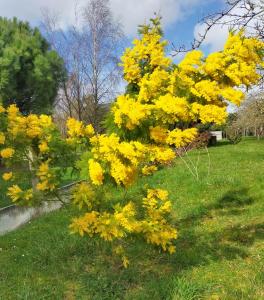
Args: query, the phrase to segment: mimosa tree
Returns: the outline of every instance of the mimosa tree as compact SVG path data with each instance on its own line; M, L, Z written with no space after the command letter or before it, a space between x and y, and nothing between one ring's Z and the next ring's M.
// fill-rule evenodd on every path
M148 189L141 200L130 199L129 194L120 201L105 192L105 186L119 186L127 190L143 175L150 175L174 159L175 155L174 148L184 146L194 140L198 134L197 123L224 123L227 115L226 109L229 101L239 106L244 97L241 87L247 88L258 82L259 77L258 68L263 67L264 44L256 39L245 37L243 32L230 34L223 50L204 57L202 52L197 50L191 52L177 65L166 55L165 48L167 43L163 40L159 19L153 19L150 25L140 27L140 38L133 41L133 47L127 49L121 59L124 72L124 78L128 83L126 93L119 96L113 104L110 116L107 121L109 131L105 134L96 135L91 127L73 119L68 119L68 139L61 141L67 144L71 150L80 155L80 161L74 164L83 175L87 171L87 180L76 187L73 193L73 203L79 206L81 215L72 220L71 231L81 235L98 236L104 240L112 243L114 252L122 257L124 267L129 263L124 246L132 243L138 237L144 238L146 242L160 247L170 253L176 252L174 242L177 237L177 230L170 221L172 205L167 191L160 189ZM49 139L39 138L35 140L31 138L30 143L37 143L39 148L45 148L46 155L38 156L42 166L35 172L39 182L36 188L41 191L56 189L58 185L53 184L52 168L47 167L56 161L57 147L51 148ZM1 156L7 161L16 155L16 149L12 149L12 141L9 137L11 131L7 128L2 134ZM17 190L12 185L7 192L13 200L19 203L20 199L15 197ZM34 198L34 191L30 190L32 197L27 196L29 204ZM11 122L8 110L7 123ZM9 141L6 145L5 139Z

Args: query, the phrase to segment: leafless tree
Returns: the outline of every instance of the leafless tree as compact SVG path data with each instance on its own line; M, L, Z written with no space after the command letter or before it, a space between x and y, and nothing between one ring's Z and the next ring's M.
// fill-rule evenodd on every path
M199 23L204 24L203 32L198 33L198 35L193 41L189 48L184 45L179 47L172 45L173 51L174 56L181 52L187 52L199 48L202 44L206 37L209 31L213 29L216 25L224 26L228 26L231 30L238 29L247 28L247 34L252 35L264 41L264 0L226 0L226 7L222 11L218 12L208 15L201 19Z
M80 7L77 1L75 7L75 23L64 31L59 24L59 17L46 10L43 10L43 27L47 37L52 46L57 50L64 60L67 73L63 86L58 95L58 99L56 105L56 112L60 114L60 118L71 116L93 124L96 130L100 131L100 122L102 111L102 107L116 96L116 90L121 78L120 68L118 66L118 58L123 45L123 34L120 23L116 22L113 18L109 5L109 0L89 0L85 6Z
M260 91L250 95L248 97L246 100L239 109L237 113L237 118L235 122L236 126L241 129L244 135L246 135L253 134L253 135L258 137L258 139L263 136L264 136L264 93Z

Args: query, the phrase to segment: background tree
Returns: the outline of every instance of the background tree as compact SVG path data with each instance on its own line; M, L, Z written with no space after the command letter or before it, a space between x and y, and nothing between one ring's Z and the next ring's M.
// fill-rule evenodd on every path
M248 96L247 100L245 101L238 111L237 115L237 119L235 122L237 126L237 127L241 129L244 135L253 135L259 138L264 135L264 97L263 92L258 92Z
M105 108L105 104L111 100L116 96L116 90L121 78L121 74L118 65L118 57L122 48L123 35L120 24L113 19L108 0L91 0L83 7L75 6L75 24L66 31L62 30L59 24L59 19L53 14L45 9L43 12L43 27L48 40L64 59L68 75L59 94L57 105L57 113L59 113L61 118L66 118L72 115L79 120L92 123L96 130L100 130L100 123L102 112Z
M27 114L31 112L50 112L54 101L56 97L60 82L64 72L63 61L54 50L50 50L49 44L41 35L40 31L36 28L32 29L27 22L18 21L16 18L9 20L5 18L0 18L0 98L5 106L15 102L19 108L23 113Z

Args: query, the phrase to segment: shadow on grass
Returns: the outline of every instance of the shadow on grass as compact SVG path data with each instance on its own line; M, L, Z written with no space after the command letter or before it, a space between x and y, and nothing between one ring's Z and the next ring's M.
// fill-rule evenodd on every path
M210 148L215 147L219 147L229 145L233 145L227 140L222 140L224 141L219 141L214 145L210 146Z
M92 299L124 299L128 300L145 299L157 300L162 299L199 299L211 287L203 286L197 286L183 277L183 272L196 266L207 265L213 261L230 260L248 257L248 247L258 240L264 240L264 223L250 224L235 224L220 228L210 223L214 216L224 211L243 210L255 201L248 194L248 189L241 189L226 193L214 204L202 207L197 213L186 217L175 224L179 232L179 237L176 243L177 249L176 253L172 255L160 253L151 246L142 241L132 243L128 250L128 255L131 259L131 266L127 269L123 268L119 258L113 256L110 247L98 240L87 237L82 239L77 236L69 236L68 231L56 231L48 225L51 216L47 216L45 221L46 227L42 226L43 234L38 239L34 238L31 243L31 255L22 257L19 250L13 257L16 261L15 270L20 269L22 273L44 276L48 277L47 281L34 286L30 284L32 278L28 278L29 282L27 286L31 287L30 293L31 299L37 299L38 291L48 283L49 290L55 289L57 294L52 298L61 299L70 291L66 283L75 284L77 288L73 292L77 299L87 299L81 297L89 295ZM39 230L36 225L30 235L25 231L21 232L26 237L22 239L19 249L25 249L28 236L38 236ZM65 218L60 220L62 228L66 228L67 216L61 215ZM7 248L14 244L12 239L9 246L5 245ZM6 277L6 282L13 283ZM3 277L7 276L3 269Z
M253 204L255 200L248 194L248 189L246 188L241 188L243 189L229 191L219 199L218 199L217 203L212 205L207 208L210 210L215 210L217 214L222 215L240 215L244 213L247 209L249 205Z
M216 225L206 228L206 222L212 218L212 213L217 214L227 211L241 210L245 213L245 208L253 203L254 199L248 195L248 189L242 189L238 190L230 191L221 197L215 204L203 207L197 214L188 216L175 224L179 232L179 237L176 243L177 250L174 255L159 254L152 247L139 242L129 249L130 255L135 258L129 270L123 270L120 267L116 268L111 256L108 256L108 264L112 267L108 268L104 268L104 280L114 272L120 275L117 285L120 285L120 281L124 283L127 287L123 291L129 292L128 296L123 299L172 299L171 293L176 288L172 286L176 279L177 288L180 288L182 295L185 295L187 288L191 294L197 291L198 298L206 289L192 289L189 284L185 286L181 280L183 272L196 266L206 265L211 263L212 261L233 260L237 258L247 258L249 255L247 248L253 244L256 240L264 240L264 223L250 224L232 224L219 229ZM90 273L86 278L90 278L94 274ZM180 299L190 299L185 297Z
M254 243L255 239L264 239L264 224L248 224L250 225L241 224L231 225L219 231L217 224L213 222L217 215L230 214L243 214L247 206L253 203L254 199L248 195L248 190L244 188L239 190L229 191L214 204L203 207L195 214L188 216L175 224L179 231L180 236L177 242L178 253L175 255L176 259L177 268L181 269L191 267L195 265L204 264L209 261L213 261L225 259L230 260L240 257L244 258L248 256L246 247ZM179 257L179 252L182 253Z
M248 188L242 188L230 191L229 191L220 198L215 203L205 206L199 208L196 213L190 215L176 223L176 227L180 227L188 225L189 227L193 227L195 225L204 218L210 218L212 212L221 215L232 215L243 214L249 205L253 204L255 200L248 194Z
M246 206L251 204L255 201L254 200L251 196L248 195L248 190L247 188L243 188L238 190L233 190L226 193L223 197L219 199L215 207L217 209L230 208L234 208L238 207L238 208Z

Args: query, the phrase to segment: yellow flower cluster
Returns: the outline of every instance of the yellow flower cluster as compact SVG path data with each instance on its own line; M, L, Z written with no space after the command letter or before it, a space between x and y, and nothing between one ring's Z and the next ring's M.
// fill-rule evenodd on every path
M191 128L183 130L177 128L169 132L167 140L167 143L170 145L175 145L177 148L182 147L183 147L194 140L197 137L198 131L196 128Z
M133 141L127 142L123 141L121 142L119 137L115 134L108 135L102 134L90 138L92 149L93 159L89 159L89 173L91 181L95 185L102 185L104 177L104 172L107 172L114 180L116 184L127 187L133 183L139 170L140 170L141 165L149 162L162 164L166 164L170 162L174 159L175 155L174 151L168 147L144 144L138 141Z
M185 74L194 74L199 72L199 67L200 67L202 63L202 59L203 55L202 51L198 50L193 50L185 55L184 59L179 63L179 68L182 69Z
M85 233L91 236L98 234L102 238L107 241L112 241L115 239L120 239L124 237L129 233L138 231L138 223L135 218L135 208L131 201L123 207L116 205L113 213L104 212L100 213L96 211L92 211L86 214L82 217L73 219L72 223L70 226L72 232L78 232L82 237Z
M154 173L154 172L158 170L157 166L155 165L150 165L148 166L144 166L142 169L142 174L145 175L150 175Z
M157 143L166 143L166 142L168 135L168 130L165 128L160 126L156 126L156 127L151 126L149 129L150 131L150 138L156 142Z
M68 141L69 143L73 143L78 142L80 138L87 137L92 137L95 133L93 126L90 124L89 124L85 126L82 121L79 121L73 118L69 118L66 123L66 124L68 131L67 130L68 137Z
M49 161L50 160L46 161L41 164L40 164L39 168L37 172L37 176L39 177L40 182L38 182L36 188L40 191L52 191L56 188L55 179L56 179L54 175L49 168Z
M161 36L157 32L153 30L149 30L149 32L144 34L141 39L136 39L133 41L134 47L132 48L127 48L124 54L121 58L121 66L123 66L124 72L124 78L129 82L138 82L144 75L147 71L148 67L153 69L157 67L162 68L167 68L171 63L171 59L165 57L165 47L168 43L165 41L161 41Z
M214 105L201 105L197 103L193 103L192 106L192 113L194 117L195 118L200 120L204 124L209 123L213 123L213 122L220 125L226 120L227 114L226 107L224 106L222 107Z
M167 124L173 124L179 121L187 121L189 117L189 110L188 103L186 99L182 97L176 97L169 93L168 93L163 96L161 96L155 101L156 117L160 122Z
M162 247L163 251L168 251L171 253L175 253L175 246L172 245L173 240L177 239L177 232L175 228L166 221L166 215L171 212L171 202L168 198L168 194L167 190L155 189L148 190L147 197L143 199L143 206L146 210L146 218L142 222L141 229L148 243L154 244Z
M138 84L140 88L140 90L138 96L138 100L141 102L148 102L152 100L158 96L156 95L161 95L165 93L166 91L166 85L170 78L170 76L169 72L159 67L158 66L151 74L147 73L144 76Z
M90 141L92 145L92 151L94 159L89 160L89 171L91 180L93 184L98 185L103 184L103 172L102 165L104 165L105 169L109 170L110 175L115 181L118 185L122 185L126 186L130 185L133 181L136 174L136 168L140 162L144 160L148 149L144 145L139 142L120 142L120 138L115 134L108 135L101 134L103 135L98 135L91 138Z
M125 127L129 129L133 129L140 124L143 120L147 118L150 113L149 110L149 106L142 104L134 99L130 97L127 95L122 95L118 97L117 98L116 102L112 110L114 115L114 120L116 124L120 127L124 125Z
M5 142L5 137L4 133L0 132L0 145L3 145Z
M86 207L90 210L94 206L95 200L95 192L92 187L92 186L85 182L82 182L74 187L72 193L73 195L72 200L73 204L79 207L79 209L83 209L81 208Z
M244 98L244 94L240 88L255 84L259 78L258 68L263 65L263 55L264 43L254 38L247 38L242 31L236 34L230 33L223 51L210 54L206 59L200 49L189 52L176 67L171 60L165 60L164 49L166 42L162 41L157 29L149 28L146 33L142 35L141 40L137 40L134 44L134 48L127 50L122 58L125 78L128 82L133 84L138 92L119 96L113 108L114 119L119 128L126 128L130 130L140 127L148 120L156 127L163 126L165 132L168 124L174 124L179 122L192 123L197 122L222 124L226 118L226 100L239 105ZM153 57L149 50L154 48L162 55L164 59L159 59L157 64L151 63ZM151 137L154 141L158 141Z
M89 162L89 172L91 180L94 185L102 185L103 183L104 176L103 174L103 170L100 164L93 159L90 159Z
M30 139L39 138L45 135L48 129L54 129L54 125L50 116L44 115L40 115L30 114L27 116L22 116L19 111L16 105L10 105L7 109L8 126L8 130L9 134L15 138L18 136L22 136Z
M173 130L169 131L162 127L158 126L154 127L150 127L150 135L151 139L155 141L157 143L164 143L169 145L173 145L177 147L182 147L193 141L197 136L198 132L196 128L191 128L183 130L177 128Z
M33 195L33 193L32 189L30 189L23 191L18 185L14 185L10 187L9 186L7 195L11 198L12 202L19 202L23 201L27 202L32 199Z
M47 141L41 141L39 145L38 145L40 152L45 153L49 151L49 147Z
M13 156L15 152L15 150L11 148L4 148L6 149L1 150L0 154L2 158L8 159L12 157L13 157Z
M9 173L4 173L2 176L2 177L5 181L9 181L13 176L13 173L11 172L7 172Z
M72 232L78 232L82 237L85 233L91 236L98 235L106 241L112 241L115 239L121 239L125 237L130 233L141 233L146 239L148 243L154 244L162 247L164 251L174 252L175 248L172 244L173 240L177 238L177 231L172 226L168 224L165 218L167 214L171 212L171 203L168 199L168 192L160 189L148 190L147 197L143 199L143 207L145 208L146 214L145 219L138 219L136 215L136 210L135 206L132 202L128 202L123 208L120 204L114 205L114 213L93 211L87 213L83 216L78 218L74 218L70 227Z
M150 160L151 162L156 163L163 164L165 165L170 163L175 157L175 152L169 147L165 146L161 146L151 145L153 146L149 146Z

